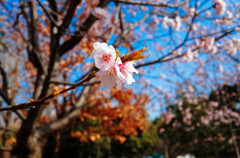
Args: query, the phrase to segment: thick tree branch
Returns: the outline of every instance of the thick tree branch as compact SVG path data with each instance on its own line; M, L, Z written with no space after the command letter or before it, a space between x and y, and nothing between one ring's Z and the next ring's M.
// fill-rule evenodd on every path
M3 69L1 65L1 62L0 65L0 71L2 76L3 84L3 90L6 94L7 93L8 85L7 77L6 73Z
M27 47L28 51L29 59L32 63L38 70L38 72L44 72L43 64L41 63L42 61L41 57L39 53L40 52L38 47L38 24L37 26L38 19L38 15L35 1L30 1L29 0L28 5L30 9L30 20L28 24L28 38L29 42ZM28 17L25 17L27 21L28 21ZM25 12L24 10L23 12ZM32 44L29 44L30 43Z
M58 12L57 5L55 0L48 0L50 9L48 10L51 14L51 15L54 19L56 22L57 20L60 16Z
M0 95L4 100L6 103L10 105L12 103L11 99L7 96L7 92L6 94L3 90L0 89Z
M64 128L71 123L71 122L79 117L80 108L83 107L86 101L86 96L87 98L90 88L91 87L85 87L83 90L82 94L79 101L74 110L72 110L69 114L58 120L50 124L40 128L39 130L41 134L41 136L45 136L53 133L59 130Z
M63 43L60 47L59 52L60 57L77 45L87 33L88 31L96 20L97 20L97 17L93 16L95 15L90 14L89 16L83 24L79 27L75 33L78 36L73 36L68 40ZM99 5L98 6L98 7L102 7L102 8L106 6L110 1L111 0L101 0Z
M51 22L52 23L56 26L58 26L56 19L53 18L55 17L51 16L53 15L48 12L48 11L41 2L42 1L38 0L37 1L43 10L43 11Z
M68 10L66 15L63 20L62 24L59 28L59 33L58 31L59 36L61 36L69 26L71 22L74 15L74 13L76 9L76 8L79 4L81 1L82 0L70 0L70 2Z
M63 55L77 45L87 33L90 28L92 25L97 19L96 17L91 14L90 15L84 23L79 27L78 31L77 31L73 34L77 34L79 36L74 36L74 35L68 40L61 45L59 51L59 55L61 56Z

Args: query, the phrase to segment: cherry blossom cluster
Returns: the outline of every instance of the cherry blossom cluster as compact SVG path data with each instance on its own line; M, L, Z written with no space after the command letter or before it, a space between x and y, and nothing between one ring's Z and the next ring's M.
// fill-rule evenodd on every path
M201 39L200 43L197 43L197 44L200 48L201 51L204 52L216 53L217 51L217 47L215 45L215 38L211 37L206 38L202 39Z
M226 10L226 2L223 0L215 0L215 6L216 12L218 15L223 14Z
M225 43L224 42L223 48L228 54L235 55L237 52L238 51L240 50L240 39L237 39L235 38L231 40Z
M133 67L133 62L129 61L122 63L122 62L121 58L117 54L115 48L111 45L109 45L105 43L95 42L93 45L94 49L91 55L94 59L95 61L95 65L99 70L100 71L96 72L96 76L100 76L104 87L108 89L110 89L115 86L116 83L119 88L123 85L124 81L128 84L131 84L136 81L133 79L133 75L134 71L137 75L138 71Z
M166 29L168 29L168 26L171 26L174 30L179 31L181 27L181 20L180 16L176 16L176 18L175 19L169 18L166 16L163 18L162 26Z

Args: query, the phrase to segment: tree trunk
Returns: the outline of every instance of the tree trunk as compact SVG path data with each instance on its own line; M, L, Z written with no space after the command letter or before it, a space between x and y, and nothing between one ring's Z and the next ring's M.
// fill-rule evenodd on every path
M4 148L2 150L2 158L10 158L11 156L11 152L12 150L11 145L8 140L5 140L4 143Z
M46 143L47 138L44 138L39 136L37 131L36 131L33 133L35 134L28 137L27 142L20 141L22 140L18 138L19 139L17 140L21 142L18 142L17 150L18 156L20 158L42 158L43 149Z
M10 158L11 156L12 147L9 141L10 135L11 134L7 131L5 131L2 136L3 138L3 147L1 148L2 152L2 158Z

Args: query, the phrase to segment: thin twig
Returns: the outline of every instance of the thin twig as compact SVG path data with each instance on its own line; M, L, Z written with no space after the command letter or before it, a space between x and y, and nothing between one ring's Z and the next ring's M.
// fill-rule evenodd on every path
M67 85L72 86L76 84L76 83L67 82L61 81L59 81L51 80L50 83L55 84ZM86 83L81 86L88 86L96 84L99 84L100 82L101 81L96 81L94 82Z
M43 10L46 15L52 23L56 26L58 26L57 21L55 21L53 17L52 17L44 6L41 2L42 1L38 0L37 1Z

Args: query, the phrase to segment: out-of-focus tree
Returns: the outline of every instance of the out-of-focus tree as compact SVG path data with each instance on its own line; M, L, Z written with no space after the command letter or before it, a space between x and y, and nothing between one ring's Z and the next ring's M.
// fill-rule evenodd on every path
M78 135L76 135L80 140L84 141L90 140L94 142L95 140L100 138L102 134L104 136L109 136L111 139L119 141L122 145L125 141L127 136L135 136L139 134L139 132L146 130L148 128L147 115L145 108L149 100L147 95L143 94L134 94L132 90L120 91L114 88L110 93L110 98L103 96L101 92L96 93L92 92L93 96L99 96L98 98L94 97L90 97L89 101L92 105L88 107L83 107L80 113L80 119L83 130L81 134L81 132L77 131ZM118 106L114 108L114 104L110 102L106 102L106 99L111 101L114 100L116 101ZM84 129L85 122L89 127ZM75 135L73 132L72 134L74 137Z
M143 157L149 155L153 155L153 153L162 153L164 152L163 148L164 146L163 142L159 139L158 134L158 124L150 123L148 129L144 131L139 130L137 135L127 134L123 135L113 136L100 135L101 132L89 134L86 133L90 131L79 132L80 130L87 129L91 129L87 126L89 126L97 128L101 128L101 124L97 124L92 120L90 121L84 123L84 124L80 123L81 127L77 126L75 132L72 132L70 138L70 129L68 133L64 133L62 137L63 138L59 152L59 157L65 157L69 156L74 157L87 157L89 156L96 157Z
M192 154L198 157L238 157L239 155L239 119L240 111L238 105L240 97L239 94L239 84L236 84L232 86L225 85L221 88L212 92L209 98L205 98L199 97L196 101L196 98L183 98L180 104L170 105L164 115L156 120L155 121L159 126L159 135L161 139L163 139L166 149L165 154L169 157L176 157L177 155Z
M120 50L120 55L126 54L128 48L131 52L149 46L149 57L140 61L136 66L140 71L140 78L136 78L137 84L127 87L132 88L133 100L137 101L143 92L147 94L150 101L148 106L157 105L165 106L173 102L177 94L185 93L188 98L201 92L207 93L226 82L230 84L239 82L239 59L240 41L238 37L240 29L239 24L239 17L240 7L239 2L234 2L230 0L169 0L165 1L161 0L144 0L140 1L132 0L29 0L10 1L0 0L0 68L1 78L0 82L1 110L7 112L1 112L1 129L11 138L3 140L1 149L5 158L10 156L13 145L17 145L16 153L21 157L41 157L48 140L54 136L56 142L54 151L58 152L60 132L70 127L81 117L80 112L83 108L83 113L88 114L83 107L87 106L98 108L101 114L111 101L116 108L108 109L112 118L107 121L112 122L117 115L110 112L128 106L115 105L116 98L111 95L129 97L124 89L116 94L94 85L100 82L99 76L89 81L85 80L96 70L90 56L94 42L107 42ZM111 127L110 130L103 130L105 135L111 137L113 128L109 124L102 123L102 127ZM135 130L143 128L141 123L130 130L130 134L136 135ZM71 85L73 90L60 95L57 94ZM9 139L13 142L13 135L8 132L16 133L17 143L8 143ZM126 129L120 127L121 131L114 134L126 134ZM97 112L91 113L94 117L102 119ZM142 110L138 111L136 115L142 116ZM79 86L72 84L76 81L80 81ZM91 103L96 100L100 101L95 105ZM135 103L136 108L143 105Z

